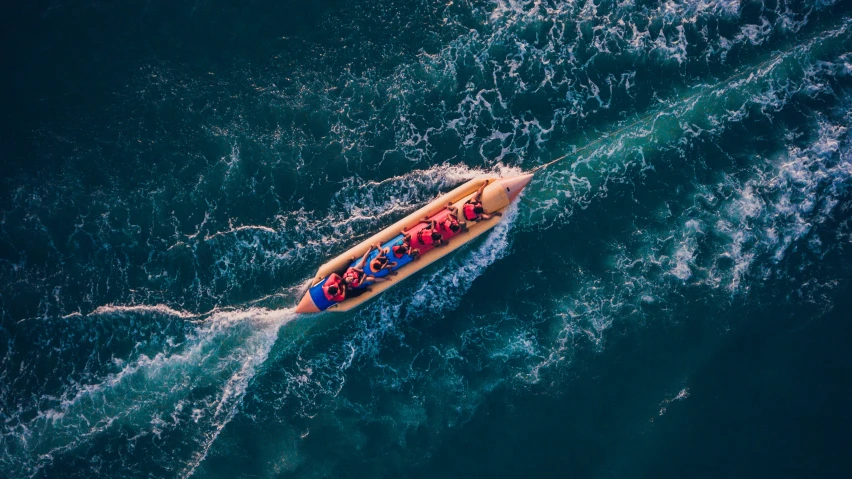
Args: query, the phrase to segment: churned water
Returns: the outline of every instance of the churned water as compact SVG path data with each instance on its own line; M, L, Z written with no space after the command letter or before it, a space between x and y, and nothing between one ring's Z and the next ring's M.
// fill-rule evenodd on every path
M838 0L621 0L411 0L103 1L42 0L0 6L3 72L0 117L0 477L847 477L851 474L852 286L852 3ZM299 317L291 311L318 265L445 191L483 173L519 174L565 154L567 158L540 172L497 229L383 296L352 313Z

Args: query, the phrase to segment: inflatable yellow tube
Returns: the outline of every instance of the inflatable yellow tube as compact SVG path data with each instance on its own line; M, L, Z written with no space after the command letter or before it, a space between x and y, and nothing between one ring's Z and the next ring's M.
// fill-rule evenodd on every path
M458 209L459 220L463 220L462 207L488 179L489 183L484 189L480 200L487 213L503 212L517 197L531 179L533 174L512 177L490 177L474 179L439 197L418 210L341 254L320 267L310 285L314 289L334 272L339 273L351 263L353 257L361 257L374 243L385 243L398 236L402 228L410 228L418 224L421 219L432 216L444 210L448 202L452 202ZM329 306L325 303L318 306L309 289L296 308L296 313L311 313L325 310L343 312L355 308L375 297L434 262L446 256L483 233L494 227L503 217L496 216L490 219L477 222L468 222L467 232L455 236L449 245L433 249L422 255L420 260L409 263L398 269L398 275L391 280L371 285L370 291Z

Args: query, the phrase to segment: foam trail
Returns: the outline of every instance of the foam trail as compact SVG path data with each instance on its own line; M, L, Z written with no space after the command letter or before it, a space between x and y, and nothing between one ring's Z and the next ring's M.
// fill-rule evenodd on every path
M136 305L128 306L111 304L109 305L99 306L86 316L93 316L117 314L136 313L154 313L186 319L198 317L199 315L183 311L177 310L165 305L155 305L151 306L143 305Z
M742 71L727 80L698 88L697 92L667 102L664 108L636 120L569 154L554 161L552 166L543 171L546 188L538 188L528 193L527 197L538 205L531 214L535 217L531 222L543 221L548 224L570 214L570 210L550 207L564 198L571 198L573 202L582 207L588 206L594 192L612 176L626 176L628 171L636 170L641 173L654 168L645 155L658 148L678 148L677 139L697 135L703 132L719 134L727 124L741 122L749 113L750 108L760 109L762 113L769 114L780 109L796 93L808 93L807 79L814 74L821 58L842 50L843 45L850 41L850 23L845 23L840 26ZM558 161L568 157L575 157L570 166L559 166Z
M852 183L852 161L847 152L852 143L852 118L847 114L837 120L818 115L813 137L807 146L788 146L788 150L752 163L744 179L741 172L719 175L717 184L697 185L695 194L686 202L692 205L662 227L643 230L637 245L628 239L611 246L615 251L606 280L595 274L578 274L576 289L552 298L555 302L554 320L559 326L553 348L546 360L534 367L536 371L561 361L571 338L583 337L600 346L604 339L604 332L615 321L641 321L660 304L675 311L683 289L698 287L705 298L713 298L716 307L725 308L733 299L741 299L767 280L788 277L789 256L810 254L820 258L833 248L836 232L818 233L818 227L831 221L840 209ZM791 287L807 298L809 289L824 286L795 284ZM829 280L828 289L837 286Z
M292 310L247 309L243 311L214 313L202 322L173 353L158 353L152 357L143 355L97 383L76 385L65 391L55 407L40 411L35 418L20 426L16 439L19 446L28 452L32 462L24 468L32 475L51 463L52 459L105 435L109 436L120 430L135 431L134 441L144 436L180 433L200 445L188 460L183 476L189 476L203 459L218 435L236 413L248 385L267 356L282 325L296 317ZM152 461L170 460L156 457Z

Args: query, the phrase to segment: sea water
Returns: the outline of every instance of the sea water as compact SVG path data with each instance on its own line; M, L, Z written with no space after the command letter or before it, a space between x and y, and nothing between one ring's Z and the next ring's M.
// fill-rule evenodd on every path
M852 294L852 3L828 0L567 1L557 0L88 1L54 0L0 6L3 67L0 128L0 477L844 477L850 474ZM321 263L464 181L488 174L518 174L565 155L538 175L491 233L350 314L299 316L291 311Z

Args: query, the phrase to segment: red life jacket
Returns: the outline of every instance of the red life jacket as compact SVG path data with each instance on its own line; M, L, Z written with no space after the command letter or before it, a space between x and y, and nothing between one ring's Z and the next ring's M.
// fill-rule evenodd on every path
M394 245L392 249L393 255L398 259L403 257L408 251L401 245Z
M434 240L432 238L432 234L433 230L429 229L423 229L417 232L417 238L420 244L427 246L434 244Z
M322 289L325 296L328 300L333 301L339 302L345 299L345 294L343 288L341 284L342 278L336 274L332 274L329 278L324 284ZM338 293L335 295L331 295L328 291L329 286L336 286L338 289Z
M472 221L480 219L480 214L477 214L474 210L476 206L481 206L481 202L474 203L465 203L463 206L463 213L467 221Z
M356 288L360 287L364 274L359 272L351 267L344 273L343 279L348 283L350 287Z
M459 225L458 221L455 215L449 213L446 218L439 224L439 228L448 234L451 235L457 233L450 229L452 225Z

